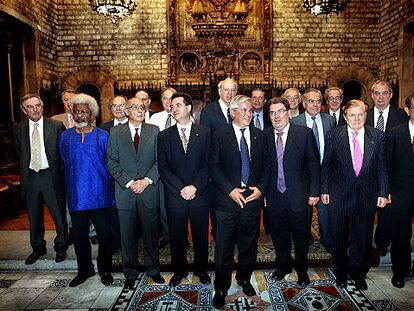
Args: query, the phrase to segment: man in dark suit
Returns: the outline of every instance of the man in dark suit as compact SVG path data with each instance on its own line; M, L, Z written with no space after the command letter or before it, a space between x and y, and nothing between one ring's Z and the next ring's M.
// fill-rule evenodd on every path
M267 158L270 159L270 176L266 194L272 239L276 254L276 269L271 275L278 280L282 280L291 271L293 265L297 271L299 285L308 285L310 281L307 272L308 267L307 256L309 247L307 241L308 232L307 227L307 222L309 210L308 205L314 205L318 203L320 194L320 167L319 156L314 135L309 128L289 123L289 102L284 98L275 98L270 100L268 104L270 117L273 127L266 130L265 133L267 140L268 154ZM295 253L295 261L294 266L291 255L291 234L293 238Z
M327 112L332 116L335 118L335 122L336 126L346 125L345 119L344 119L341 105L343 100L343 91L341 88L337 87L331 87L327 89L326 88L324 95L328 108Z
M250 282L256 259L260 220L260 210L264 203L263 196L267 184L269 165L266 156L266 143L264 133L260 130L250 125L253 113L251 99L243 95L238 95L233 98L229 106L231 111L233 121L231 125L215 133L212 142L209 165L211 175L216 186L216 211L217 225L215 255L215 273L213 307L220 308L225 304L225 298L230 287L235 243L238 247L238 266L236 276L237 284L242 287L243 293L251 297L257 293Z
M67 225L65 211L64 165L59 150L59 138L65 128L62 122L43 117L43 103L40 97L34 94L30 94L23 97L20 105L21 109L28 119L17 125L13 130L13 141L20 160L20 171L21 193L27 209L30 226L30 241L33 253L28 256L25 262L28 266L34 263L47 252L44 236L44 203L45 201L55 224L57 236L54 241L54 248L56 252L55 262L61 262L66 259Z
M291 120L293 124L294 124L310 127L314 133L320 157L320 162L322 163L325 145L325 136L330 129L336 126L335 118L325 113L321 113L322 94L318 89L309 88L302 96L305 112L296 117ZM329 223L328 210L326 206L320 203L317 206L320 240L321 243L329 252L331 244L330 240ZM311 232L312 216L313 206L309 206L311 212L308 216L309 238L309 244L313 243L313 238Z
M211 139L209 129L191 122L192 99L187 93L174 93L172 97L171 112L177 123L159 134L158 139L158 167L161 178L165 186L166 208L169 221L171 248L171 261L175 272L169 283L170 287L180 285L182 279L188 275L188 271L186 250L188 237L188 220L190 220L191 229L194 247L194 275L198 277L203 284L207 284L212 281L207 273L208 255L208 220L209 208L206 190L209 176L208 165L209 148Z
M111 128L120 125L127 123L128 119L126 115L127 99L126 97L120 95L114 97L109 104L109 108L114 119L106 122L100 125L100 128L108 132L109 133ZM118 213L115 205L111 209L111 244L112 254L116 253L120 250L121 244L120 239L120 227ZM113 185L114 190L115 185Z
M115 195L120 224L122 264L124 274L126 279L125 287L132 289L135 284L135 280L139 273L138 266L138 232L143 232L144 250L144 261L147 276L157 283L165 283L164 278L160 275L158 241L159 209L159 197L158 184L159 176L157 166L157 136L160 130L156 126L144 123L146 108L142 101L137 98L133 98L128 101L126 113L130 122L112 128L110 133L107 150L109 171L115 180Z
M209 128L212 136L215 131L226 128L232 122L231 118L229 105L231 101L238 92L238 86L236 81L231 78L227 78L224 80L219 82L218 86L219 96L219 100L211 103L203 108L200 115L200 124ZM210 181L208 187L207 191L209 199L210 209L211 233L215 240L216 225L215 208L215 191L216 191L214 183Z
M376 80L371 87L371 96L375 106L371 108L367 111L367 117L366 124L374 127L382 131L388 132L389 130L398 125L407 122L409 118L405 112L401 109L390 105L390 103L393 93L391 85L386 80ZM377 226L375 232L374 238L378 254L382 256L386 256L392 237L392 206L390 206L386 209L377 209Z
M266 100L265 97L265 91L259 88L257 88L252 91L252 93L251 97L254 113L252 120L252 124L257 128L263 130L272 126L268 113L264 110Z
M386 164L385 137L384 133L369 126L364 126L366 115L364 103L359 100L352 100L344 107L344 116L348 125L332 129L326 136L326 145L324 158L322 166L321 189L321 198L323 203L328 205L331 233L331 244L333 264L337 284L342 287L346 287L348 275L354 280L356 288L362 290L368 289L365 278L370 268L374 217L376 206L383 209L388 202L388 180Z
M414 193L412 187L412 182L414 179L414 92L407 97L405 102L406 106L405 110L411 119L407 122L399 125L389 130L387 137L387 158L390 178L391 200L393 214L392 218L393 222L393 231L391 249L391 257L393 274L392 283L395 287L402 288L405 284L405 277L409 277L411 262L411 248L412 226L411 220L414 215ZM411 276L414 276L414 263L411 272Z

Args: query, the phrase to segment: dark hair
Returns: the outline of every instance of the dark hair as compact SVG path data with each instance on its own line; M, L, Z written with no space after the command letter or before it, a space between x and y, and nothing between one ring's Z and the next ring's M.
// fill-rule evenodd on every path
M171 100L176 99L174 98L182 97L184 99L184 103L186 106L191 105L192 107L192 99L190 95L186 93L182 92L177 92L172 95Z
M414 92L412 92L406 97L405 102L405 104L407 108L409 108L413 106Z
M266 110L269 111L272 104L279 104L279 103L283 105L287 111L288 110L290 109L289 103L287 99L283 97L274 97L267 102L266 106Z

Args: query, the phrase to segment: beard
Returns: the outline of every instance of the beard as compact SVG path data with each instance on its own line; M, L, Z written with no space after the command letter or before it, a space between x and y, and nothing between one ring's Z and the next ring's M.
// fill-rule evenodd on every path
M74 122L74 126L77 128L84 128L88 126L88 122L84 121L79 122L75 121Z

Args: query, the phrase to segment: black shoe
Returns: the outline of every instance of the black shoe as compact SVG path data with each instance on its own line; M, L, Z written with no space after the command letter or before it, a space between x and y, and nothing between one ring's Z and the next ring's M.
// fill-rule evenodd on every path
M276 270L271 273L271 277L279 281L280 281L285 278L285 276L292 272L292 270L288 271Z
M113 278L111 274L112 273L106 272L101 274L100 275L101 279L101 283L106 286L107 286L113 283Z
M242 287L242 290L244 294L248 296L252 296L256 295L256 291L255 290L250 282L250 281L245 280L243 281L237 281L237 284Z
M359 280L354 280L355 284L355 288L358 290L367 290L368 287L366 282L365 279L361 279Z
M405 281L404 277L400 277L400 276L393 275L392 280L391 280L394 287L401 288L403 288L405 285Z
M91 271L85 274L78 274L75 278L70 281L69 286L70 287L76 287L81 284L83 283L89 278L95 275L95 273L92 269Z
M25 259L25 264L28 265L34 264L39 258L45 255L46 255L47 251L45 247L44 249L40 250L41 251L34 252L28 256L26 260Z
M162 238L159 242L159 249L161 249L165 247L169 244L170 244L170 240Z
M306 273L302 274L299 274L298 277L297 284L300 286L308 286L310 284L310 280L308 274Z
M90 237L90 240L93 245L97 245L99 244L97 235L94 235Z
M386 256L388 254L388 250L385 246L385 248L378 248L377 250L378 254L382 257Z
M227 292L221 291L216 291L216 292L213 298L213 307L217 309L218 309L222 308L225 304L225 297L227 296Z
M174 274L172 278L171 278L169 282L169 286L175 287L176 286L180 284L183 278L184 277L178 274Z
M204 272L199 274L195 274L193 275L197 276L202 284L210 284L211 282L211 278L208 274L207 272Z
M62 262L67 258L67 254L66 251L62 251L60 252L56 252L55 262L57 263Z
M336 283L339 287L344 288L348 287L347 286L347 279L345 278L336 278Z
M154 282L158 284L163 284L165 283L165 279L162 277L160 273L157 274L153 276L151 276L151 277L153 281Z
M124 284L124 288L132 290L133 288L134 290L135 283L135 279L126 279Z

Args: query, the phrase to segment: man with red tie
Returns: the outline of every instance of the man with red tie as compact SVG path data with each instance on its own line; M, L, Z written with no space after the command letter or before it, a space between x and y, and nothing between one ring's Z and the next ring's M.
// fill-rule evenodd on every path
M357 289L366 290L367 286L365 279L370 267L374 216L376 207L384 208L388 201L388 178L386 165L385 142L385 133L370 126L364 126L366 118L365 104L359 100L352 100L344 107L344 116L348 126L334 128L328 132L325 142L325 152L322 166L321 189L321 199L324 204L329 204L328 208L330 227L333 265L337 284L342 287L346 287L348 275L352 278Z

